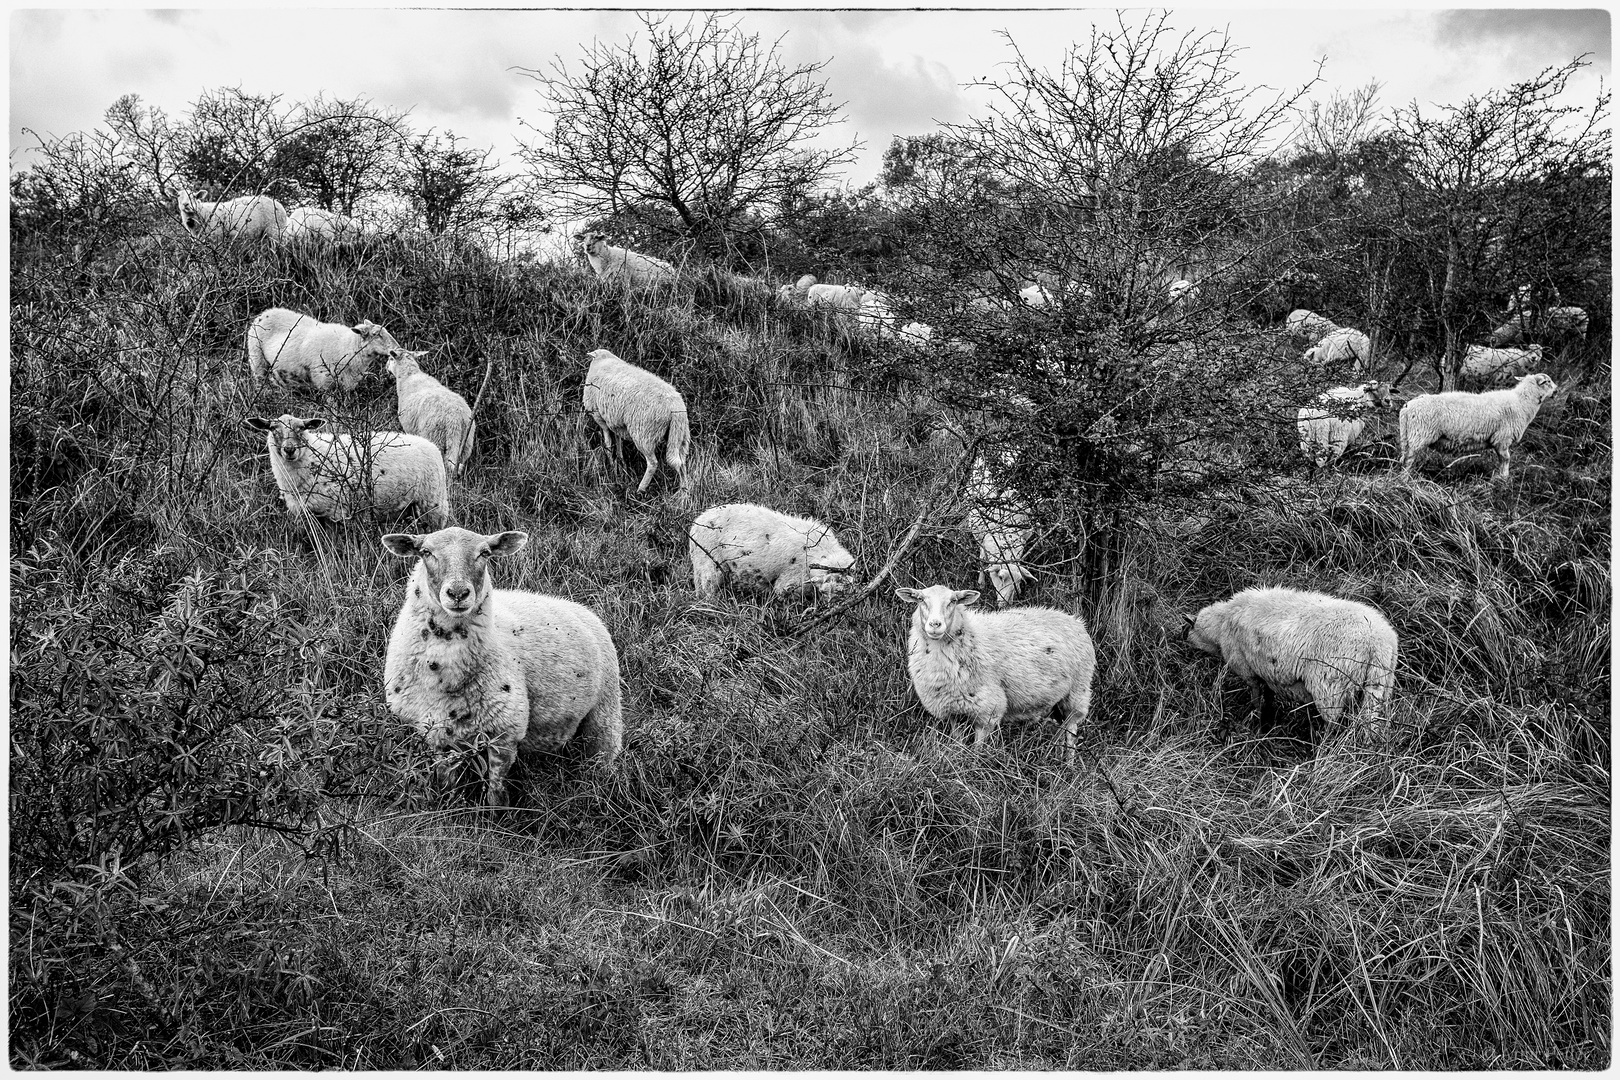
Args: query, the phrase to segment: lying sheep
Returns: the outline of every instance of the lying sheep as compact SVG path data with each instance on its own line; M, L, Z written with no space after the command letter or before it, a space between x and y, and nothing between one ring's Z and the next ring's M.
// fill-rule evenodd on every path
M913 687L924 708L938 720L973 723L975 746L984 744L1006 718L1044 716L1057 707L1062 713L1066 762L1073 764L1078 726L1088 716L1095 663L1095 650L1083 619L1058 610L1044 607L1014 608L998 612L972 612L966 609L980 598L978 591L956 591L942 584L923 589L899 588L895 595L904 602L915 604L908 641L908 669Z
M284 414L276 419L245 417L245 426L265 433L272 473L288 512L299 518L319 517L335 521L346 520L357 509L403 514L408 511L423 515L437 529L449 523L448 487L443 458L439 448L426 439L399 432L372 432L357 440L355 435L323 433L324 420Z
M395 378L398 420L403 431L431 440L443 452L448 476L456 477L472 453L475 428L471 409L463 396L447 388L438 380L420 369L420 360L429 353L395 349L390 352L386 368Z
M1305 351L1304 358L1307 362L1323 366L1333 366L1348 362L1353 374L1361 374L1367 371L1370 365L1371 351L1370 341L1366 334L1352 328L1342 327L1331 330L1313 346Z
M1307 309L1296 309L1287 316L1286 329L1289 336L1308 346L1314 345L1327 335L1341 328L1330 320Z
M854 561L827 525L815 520L786 514L756 504L732 503L710 508L698 516L689 529L689 552L693 569L694 588L700 597L714 598L722 587L773 592L776 596L801 595L830 599L852 585L851 569Z
M1313 703L1330 732L1345 724L1353 728L1374 722L1393 689L1398 645L1398 636L1381 613L1369 605L1320 593L1276 587L1247 589L1185 617L1184 638L1197 649L1222 658L1226 668L1249 684L1254 709L1262 715L1277 699Z
M1373 380L1355 387L1335 387L1321 394L1312 405L1301 408L1298 413L1297 424L1302 451L1319 467L1325 467L1340 459L1350 444L1359 438L1365 428L1365 416L1375 409L1388 407L1391 400L1388 385Z
M1410 477L1420 451L1441 440L1456 449L1490 446L1500 457L1495 479L1504 481L1509 475L1510 447L1521 437L1545 400L1557 390L1557 385L1547 374L1537 373L1521 377L1514 388L1473 393L1458 391L1420 395L1407 402L1398 415L1402 472Z
M318 321L312 316L284 308L270 308L253 318L246 335L246 347L252 380L257 387L268 375L279 387L311 389L320 393L336 387L349 392L378 362L385 362L399 344L387 330L367 320L352 327Z
M685 462L691 445L686 406L679 392L672 385L650 372L630 364L603 348L588 354L589 365L583 391L584 409L601 428L606 448L615 459L623 459L623 439L629 438L646 461L646 470L636 491L643 492L649 487L657 468L659 445L663 445L666 464L676 472L678 489L686 488Z
M281 242L286 232L288 215L283 205L271 197L263 195L244 196L220 202L207 202L183 190L178 193L177 203L180 220L189 233L216 241L229 240Z
M1523 349L1507 348L1496 348L1480 345L1469 345L1462 358L1459 373L1481 381L1510 376L1516 377L1527 373L1532 366L1541 366L1543 346L1535 344Z
M613 278L631 284L655 284L673 281L675 274L674 267L663 259L609 245L604 234L593 231L579 234L582 246L592 268L598 277L604 279Z
M322 243L341 243L357 239L361 234L360 226L352 219L344 215L313 206L301 206L288 211L284 237L288 242L313 244Z
M569 600L517 590L493 589L490 561L516 554L527 544L527 533L512 531L487 536L460 528L445 528L427 535L387 534L381 540L393 555L417 559L390 639L383 673L386 703L393 714L416 728L436 754L435 770L442 785L454 783L455 756L468 750L480 755L488 806L507 804L506 778L520 748L528 752L554 752L576 740L609 763L621 750L623 727L618 653L604 624L593 611Z
M1001 605L1011 603L1030 574L1023 564L1023 558L1034 532L1028 506L1014 490L997 482L982 454L975 461L968 482L966 523L979 548L979 585L993 588ZM1002 453L1001 462L1004 471L1016 465L1011 453Z
M1515 345L1529 336L1549 338L1574 337L1584 340L1589 326L1589 319L1584 309L1577 307L1553 307L1539 313L1530 309L1524 309L1516 313L1504 324L1494 329L1489 339L1490 346L1498 348Z

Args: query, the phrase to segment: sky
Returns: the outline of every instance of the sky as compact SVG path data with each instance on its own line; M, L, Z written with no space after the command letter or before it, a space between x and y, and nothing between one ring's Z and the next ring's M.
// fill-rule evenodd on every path
M106 107L128 92L180 119L201 92L228 86L296 101L316 96L368 97L378 105L410 111L415 129L450 130L513 165L521 122L541 115L536 83L516 70L575 60L594 37L620 43L640 27L634 12L609 10L346 9L13 9L10 16L10 162L13 170L28 163L26 128L54 137L96 127ZM1560 9L1244 9L1184 4L1171 9L1176 30L1226 30L1240 48L1238 66L1245 85L1294 90L1311 79L1325 57L1315 99L1378 79L1382 105L1451 103L1531 76L1541 69L1590 52L1591 65L1572 86L1572 101L1587 105L1611 78L1611 29L1608 11ZM984 110L984 92L963 85L999 73L1012 55L1004 30L1038 67L1055 66L1070 43L1087 38L1093 18L1114 24L1116 9L750 11L737 16L741 27L779 45L789 62L826 62L824 78L847 118L827 138L864 144L842 179L857 185L875 178L892 135L924 133Z

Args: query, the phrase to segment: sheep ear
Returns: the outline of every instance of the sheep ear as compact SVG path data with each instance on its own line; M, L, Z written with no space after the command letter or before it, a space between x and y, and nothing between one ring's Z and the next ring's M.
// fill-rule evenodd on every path
M326 422L324 418L316 417L304 421L302 425L305 430L315 430L324 427Z
M973 590L960 590L953 592L952 597L953 602L963 606L973 606L980 598L980 592Z
M527 533L520 531L509 531L486 537L492 555L496 557L506 557L520 552L527 544L529 538Z
M254 416L244 418L243 423L246 427L261 431L269 431L273 426L273 421L263 417Z
M419 553L421 537L413 534L396 534L384 534L381 539L385 548L396 556L407 558L416 557Z
M895 590L895 596L903 602L915 604L921 600L919 591L913 588L902 587Z

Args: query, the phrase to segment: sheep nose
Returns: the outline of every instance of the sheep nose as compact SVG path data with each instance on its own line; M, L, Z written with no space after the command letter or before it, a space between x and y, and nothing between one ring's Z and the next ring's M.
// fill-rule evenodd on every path
M459 604L463 602L470 596L472 591L470 586L462 583L452 583L445 586L444 591L447 598L454 603Z

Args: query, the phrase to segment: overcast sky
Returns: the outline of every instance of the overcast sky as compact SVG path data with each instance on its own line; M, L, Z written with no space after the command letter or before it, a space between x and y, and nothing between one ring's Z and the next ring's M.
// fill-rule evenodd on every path
M573 60L594 37L621 42L640 25L630 11L277 9L273 10L13 10L9 23L11 167L27 163L25 127L51 136L90 129L115 98L132 92L180 119L200 92L226 86L296 101L323 91L340 97L367 96L380 105L410 110L417 129L449 129L509 160L522 120L540 112L536 85L513 69ZM1239 62L1245 84L1293 89L1313 77L1318 58L1327 58L1314 98L1377 79L1383 104L1452 103L1590 52L1592 65L1576 85L1574 100L1585 105L1610 78L1611 30L1607 11L1559 9L1306 10L1176 6L1170 23L1178 30L1227 29L1242 51ZM964 121L983 101L962 84L997 73L1011 53L998 31L1006 30L1037 65L1054 65L1070 42L1084 39L1094 18L1113 24L1114 10L990 10L966 11L785 11L744 13L741 26L775 40L790 61L829 61L824 76L848 119L833 136L865 145L844 179L857 184L874 178L891 136L931 131L940 122Z

